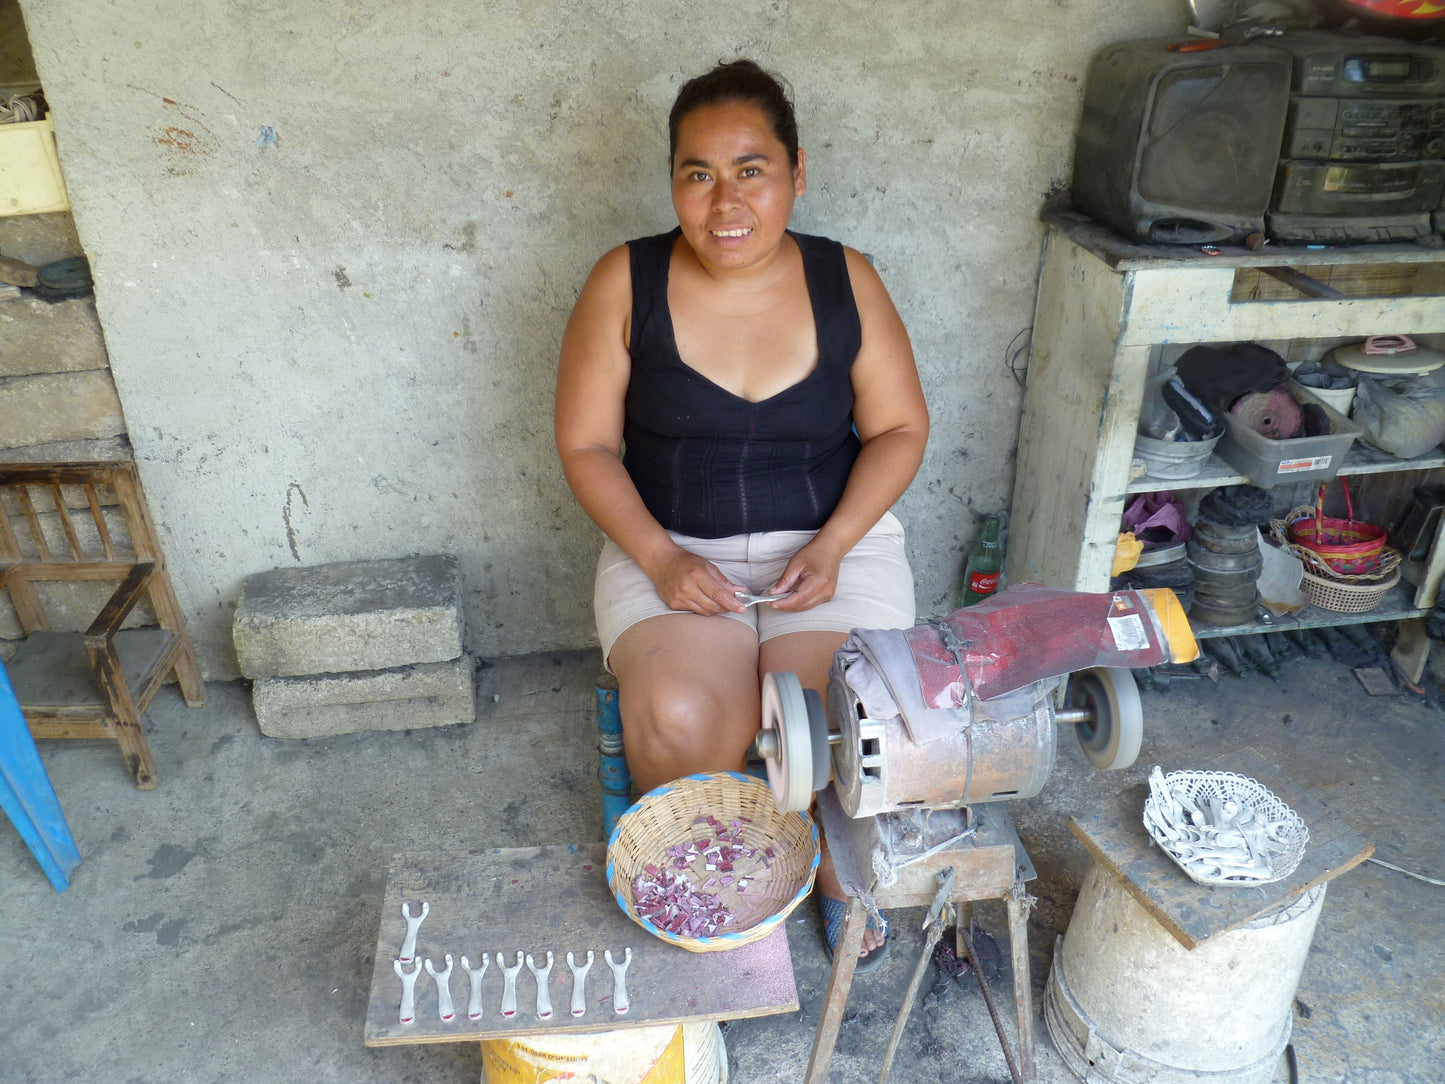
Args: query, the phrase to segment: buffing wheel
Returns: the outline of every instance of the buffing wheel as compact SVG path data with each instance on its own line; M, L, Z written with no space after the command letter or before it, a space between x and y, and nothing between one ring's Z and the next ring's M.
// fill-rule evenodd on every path
M789 671L765 674L762 687L760 750L763 754L768 780L779 809L784 812L805 811L810 805L814 791L814 754L810 720L810 705L797 676ZM816 702L815 712L822 717L821 702ZM774 740L767 740L770 731Z
M1116 668L1095 668L1074 674L1068 691L1068 707L1088 709L1093 721L1077 724L1078 738L1085 755L1094 766L1105 770L1127 768L1136 761L1142 742L1142 708L1136 684L1128 670Z

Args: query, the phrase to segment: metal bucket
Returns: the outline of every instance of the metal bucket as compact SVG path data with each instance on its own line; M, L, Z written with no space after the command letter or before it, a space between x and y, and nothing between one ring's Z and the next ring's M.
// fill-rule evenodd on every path
M1091 1084L1272 1084L1291 1033L1293 1001L1325 894L1324 884L1241 927L1218 935L1188 951L1145 910L1118 878L1094 863L1086 875L1066 933L1057 942L1042 1011L1052 1041L1073 1073Z
M1159 479L1183 479L1195 477L1201 472L1219 440L1219 436L1199 441L1162 441L1141 433L1136 436L1134 456L1142 460L1146 465L1149 476Z

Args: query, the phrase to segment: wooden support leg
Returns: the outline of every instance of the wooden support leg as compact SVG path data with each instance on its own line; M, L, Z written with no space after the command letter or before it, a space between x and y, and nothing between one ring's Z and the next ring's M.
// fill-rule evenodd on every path
M156 768L141 725L140 715L130 694L113 643L95 649L87 643L87 649L95 675L114 713L111 724L129 770L138 789L145 790L154 789L158 783Z
M804 1084L824 1084L836 1043L866 929L867 911L863 901L857 897L850 897L838 943L834 950L833 963Z
M193 647L187 631L184 616L164 569L151 581L150 600L161 626L175 633L181 641L174 657L174 670L184 698L188 706L194 708L204 706L206 697L205 686L199 671Z
M1422 617L1400 621L1397 641L1391 652L1391 657L1400 667L1410 681L1418 685L1422 681L1428 660L1430 642L1425 633L1425 621Z
M1031 981L1027 933L1027 915L1021 885L1016 885L1014 890L1007 898L1010 945L1014 988L1018 1017L1018 1057L1020 1078L1025 1082L1033 1081L1037 1075L1033 1043L1031 989Z

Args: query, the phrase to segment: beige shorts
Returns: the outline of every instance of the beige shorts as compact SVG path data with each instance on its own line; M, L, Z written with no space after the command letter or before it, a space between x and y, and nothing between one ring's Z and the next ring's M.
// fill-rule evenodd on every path
M916 623L913 577L906 555L903 526L890 511L844 558L840 567L837 587L831 600L801 612L783 612L764 603L750 607L742 614L728 612L717 616L742 623L753 629L760 643L783 634L810 631L850 632L855 628L881 629L910 628ZM648 576L616 545L608 539L599 558L594 589L594 608L604 660L608 659L615 641L626 629L645 619L673 613L661 600ZM714 563L728 579L758 594L778 580L791 556L814 536L812 530L745 534L716 539L702 539L671 532L671 537L683 548Z

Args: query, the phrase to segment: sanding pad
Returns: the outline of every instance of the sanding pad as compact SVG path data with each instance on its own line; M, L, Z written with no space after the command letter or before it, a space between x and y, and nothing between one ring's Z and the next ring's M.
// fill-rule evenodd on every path
M1252 392L1240 397L1232 406L1231 413L1252 430L1270 439L1289 439L1298 435L1302 424L1303 412L1299 402L1284 388L1276 388L1266 392Z

